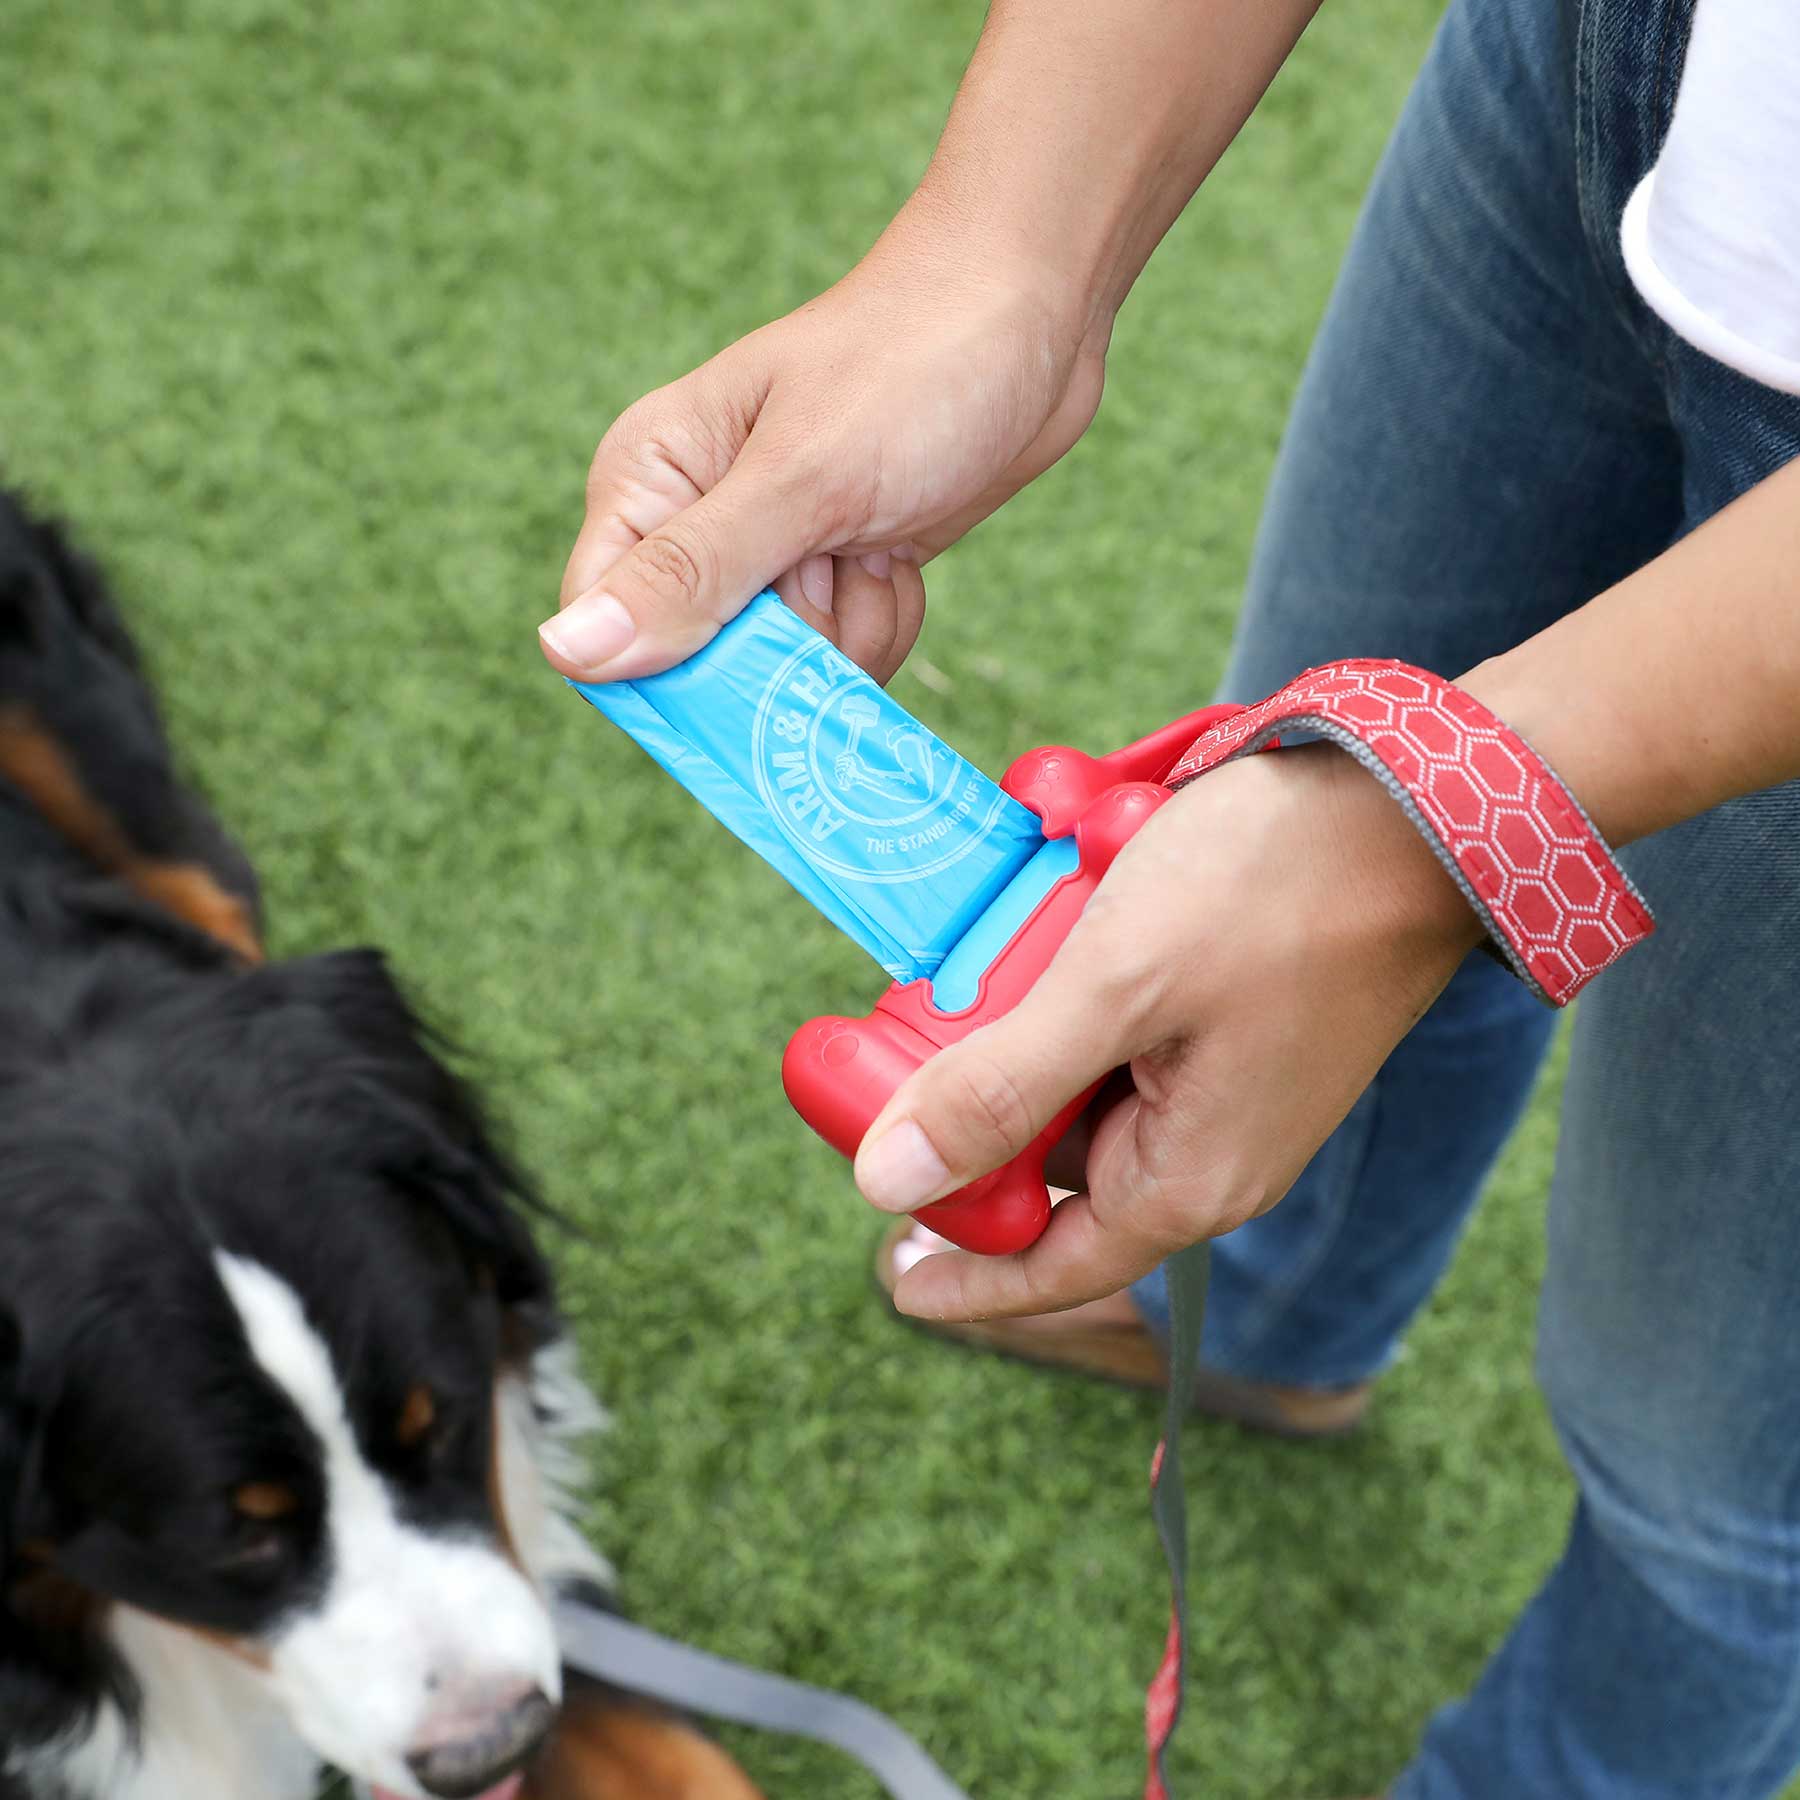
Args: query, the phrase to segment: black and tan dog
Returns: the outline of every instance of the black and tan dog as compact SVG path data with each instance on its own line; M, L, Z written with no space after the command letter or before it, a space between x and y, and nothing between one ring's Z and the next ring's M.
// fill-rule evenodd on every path
M607 1581L562 1510L580 1436L596 1418L556 1319L550 1276L522 1220L528 1197L373 951L265 962L253 871L205 805L176 775L152 691L99 575L63 537L0 492L0 1800L305 1800L331 1769L376 1792L409 1797L529 1794L547 1800L755 1800L742 1774L699 1734L602 1690L565 1684L550 1609L558 1590Z

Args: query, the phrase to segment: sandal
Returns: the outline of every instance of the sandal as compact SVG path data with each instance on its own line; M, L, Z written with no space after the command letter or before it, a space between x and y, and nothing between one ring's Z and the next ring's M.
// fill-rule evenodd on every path
M1161 1344L1134 1309L1129 1317L1105 1303L1032 1318L960 1322L905 1320L921 1329L970 1347L1041 1366L1062 1368L1130 1387L1166 1390L1168 1378ZM1202 1369L1196 1371L1192 1399L1193 1410L1262 1432L1290 1438L1321 1439L1342 1436L1358 1427L1368 1412L1374 1384L1368 1381L1335 1390L1276 1385ZM902 1217L882 1235L873 1270L877 1284L890 1303L899 1276L924 1257L953 1247L916 1221Z

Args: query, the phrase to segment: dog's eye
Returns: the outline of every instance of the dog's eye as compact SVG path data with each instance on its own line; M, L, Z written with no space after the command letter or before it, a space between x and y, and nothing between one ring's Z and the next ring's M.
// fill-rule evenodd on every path
M440 1410L436 1399L430 1388L421 1383L408 1389L395 1424L395 1439L401 1448L409 1450L426 1449L441 1427Z
M470 1433L481 1414L459 1395L447 1395L419 1383L408 1390L390 1428L397 1470L416 1482L433 1480L462 1465L470 1449Z
M242 1577L266 1577L280 1571L287 1558L292 1540L292 1522L302 1506L299 1495L284 1482L253 1481L240 1484L228 1496L229 1511L225 1543L214 1564L221 1572Z
M299 1496L284 1483L254 1481L241 1484L232 1494L232 1508L240 1519L256 1522L268 1522L289 1516L299 1509Z

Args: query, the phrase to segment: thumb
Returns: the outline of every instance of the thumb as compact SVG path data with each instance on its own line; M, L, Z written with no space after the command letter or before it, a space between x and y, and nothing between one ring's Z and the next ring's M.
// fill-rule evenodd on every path
M1067 944L1023 1001L1012 1011L931 1058L900 1087L866 1133L855 1160L855 1182L872 1205L887 1211L910 1211L961 1188L1016 1156L1077 1096L1131 1056L1117 1009L1105 1006L1082 959L1069 958Z
M539 630L546 656L565 676L588 681L633 679L666 669L694 654L771 581L814 549L819 523L805 485L776 456L756 450L754 439L716 485L639 540Z

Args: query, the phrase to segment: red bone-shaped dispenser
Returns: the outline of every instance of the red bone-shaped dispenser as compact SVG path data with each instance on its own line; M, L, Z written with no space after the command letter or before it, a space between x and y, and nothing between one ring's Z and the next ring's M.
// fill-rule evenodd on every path
M808 1022L791 1038L783 1062L783 1086L800 1116L843 1156L854 1156L868 1128L905 1078L931 1056L1017 1005L1049 963L1121 847L1172 794L1162 783L1197 736L1243 709L1227 705L1200 710L1133 744L1099 758L1062 746L1035 749L1015 761L1000 785L1037 816L1050 843L1073 838L1076 854L1039 852L964 936L963 945L999 944L984 966L960 971L958 980L975 982L973 998L941 1011L933 987L948 993L958 946L933 979L894 984L866 1018L821 1017ZM1001 1255L1025 1249L1042 1234L1051 1213L1044 1161L1092 1097L1091 1088L1071 1101L1027 1148L1005 1166L919 1211L917 1216L939 1235L968 1250Z

